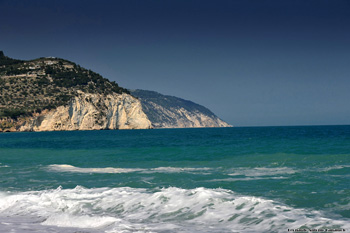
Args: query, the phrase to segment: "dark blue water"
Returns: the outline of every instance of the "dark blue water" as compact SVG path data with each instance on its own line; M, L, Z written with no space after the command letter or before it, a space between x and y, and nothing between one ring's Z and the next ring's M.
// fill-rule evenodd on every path
M350 126L312 126L306 127L261 127L231 128L106 131L40 132L0 134L0 189L1 193L0 212L5 217L3 228L25 232L26 227L41 231L63 232L68 231L66 227L83 229L88 232L272 232L284 232L290 229L304 228L311 229L349 229L350 207ZM34 223L27 217L35 219Z

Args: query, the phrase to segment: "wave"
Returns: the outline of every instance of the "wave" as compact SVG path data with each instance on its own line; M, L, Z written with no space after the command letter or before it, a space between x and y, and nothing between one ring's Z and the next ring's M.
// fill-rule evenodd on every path
M297 171L291 168L287 167L277 167L273 168L265 167L259 167L251 168L239 167L241 168L236 168L234 169L234 173L228 174L231 176L238 176L242 175L250 177L267 176L279 175L292 174L297 173Z
M2 165L2 163L0 163L0 168L7 168L11 166L6 165Z
M207 168L205 167L201 168L197 168L181 167L157 167L159 168L154 168L150 169L147 171L144 172L149 173L153 173L157 172L166 173L176 173L187 172L189 173L200 172L213 170L211 168Z
M141 168L115 168L111 167L101 168L83 168L65 164L54 164L48 166L48 169L52 171L61 172L87 173L130 173L134 172L151 173L179 173L183 172L188 173L194 173L198 172L212 170L209 168L195 168L167 167L162 167L145 169Z
M185 189L171 187L156 190L124 187L116 188L95 188L89 189L78 186L74 189L64 189L60 188L53 190L35 191L16 193L0 193L0 222L10 222L11 218L25 217L31 221L32 226L88 228L90 232L184 232L285 232L289 229L294 229L302 227L317 228L339 228L350 229L350 223L345 220L327 217L323 212L307 209L296 209L275 201L257 197L240 195L226 189L209 189L205 188ZM12 227L20 227L20 223Z
M66 164L54 164L46 166L50 171L61 172L84 173L132 173L136 172L141 173L178 173L209 174L214 171L236 178L230 180L252 180L273 178L280 179L284 177L298 173L311 172L327 172L333 170L338 170L350 167L350 165L340 165L314 169L316 168L298 169L287 167L240 167L234 168L227 170L220 168L213 168L203 167L199 168L187 167L168 167L146 168L117 168L113 167L91 168L87 168L77 167L72 165ZM0 163L0 167L8 167L7 165L1 166ZM244 175L244 178L240 177Z
M216 179L208 180L208 182L225 182L242 181L246 181L259 180L263 180L280 179L287 179L287 177L280 176L278 177L248 177L234 178L230 178Z
M318 170L326 172L333 170L338 170L346 168L350 168L350 165L335 165L337 166L332 166L320 169Z
M84 168L76 167L71 165L63 164L55 164L47 166L49 169L54 171L63 172L85 173L128 173L133 172L142 171L142 169L120 168L107 167L105 168Z

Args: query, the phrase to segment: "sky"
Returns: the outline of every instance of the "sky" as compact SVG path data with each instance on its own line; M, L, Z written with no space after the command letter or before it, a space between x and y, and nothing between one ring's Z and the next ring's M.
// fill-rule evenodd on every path
M20 59L32 59L40 57L52 56L67 59L96 72L126 88L151 90L193 101L208 108L221 118L234 126L328 125L350 124L350 1L346 0L152 0L97 1L83 0L0 0L0 49L9 57Z

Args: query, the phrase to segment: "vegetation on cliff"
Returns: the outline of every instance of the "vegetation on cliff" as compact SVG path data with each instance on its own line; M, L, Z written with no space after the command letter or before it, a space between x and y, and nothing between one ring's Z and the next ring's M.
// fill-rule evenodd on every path
M129 93L126 89L119 87L117 83L113 82L90 70L85 69L74 63L63 59L50 57L26 61L9 58L0 50L0 119L7 120L0 122L0 128L8 128L11 122L19 117L31 116L39 113L46 109L50 110L59 106L67 104L72 97L77 95L78 90L85 92L98 94Z

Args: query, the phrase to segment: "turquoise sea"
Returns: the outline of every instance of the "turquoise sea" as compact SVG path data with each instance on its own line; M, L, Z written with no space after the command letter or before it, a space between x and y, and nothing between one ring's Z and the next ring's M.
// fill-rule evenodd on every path
M0 133L0 232L124 232L218 232L286 232L295 230L302 231L350 231L350 126L303 126L297 127L254 127L187 129L48 132Z

